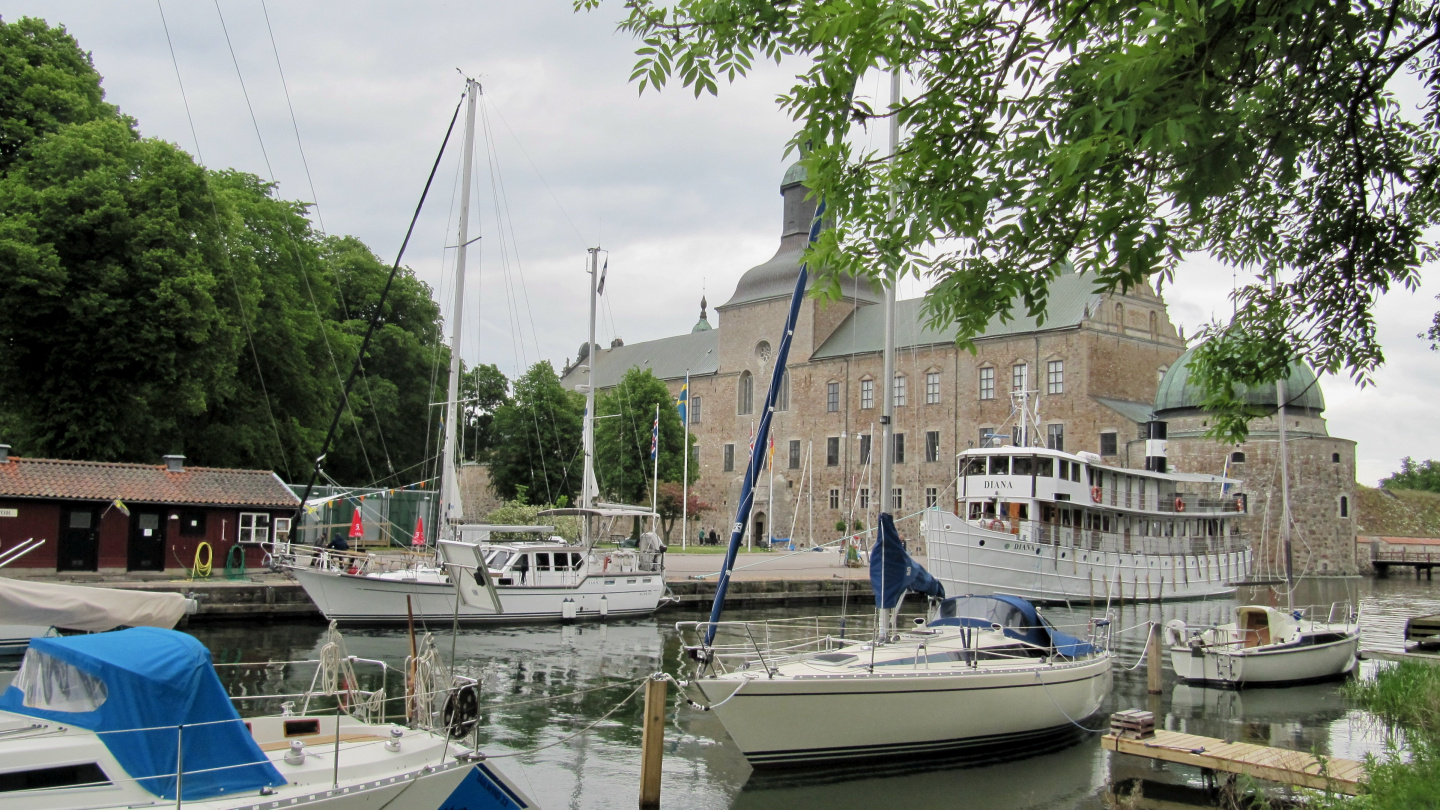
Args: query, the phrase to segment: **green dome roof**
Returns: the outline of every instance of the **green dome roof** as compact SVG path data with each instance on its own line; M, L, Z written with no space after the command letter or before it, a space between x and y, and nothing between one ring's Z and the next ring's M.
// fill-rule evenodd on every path
M1203 400L1203 393L1198 385L1191 383L1189 364L1197 347L1188 350L1169 367L1158 387L1154 409L1157 418L1179 415L1179 411L1199 411ZM1318 416L1325 408L1322 391L1312 370L1301 361L1292 365L1286 383L1287 410L1305 411ZM1244 399L1252 405L1273 408L1277 405L1275 385L1267 385L1245 391Z
M803 183L807 180L807 174L803 164L797 161L787 169L783 177L781 185L782 189L794 184Z

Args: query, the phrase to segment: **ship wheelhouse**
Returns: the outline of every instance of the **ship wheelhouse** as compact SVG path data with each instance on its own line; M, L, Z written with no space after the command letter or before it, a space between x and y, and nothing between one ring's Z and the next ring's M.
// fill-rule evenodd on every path
M960 517L972 528L1012 535L1015 541L1040 546L1056 546L1124 554L1165 555L1203 555L1241 551L1246 547L1233 519L1244 512L1244 498L1227 493L1242 482L1220 476L1173 472L1164 473L1107 466L1090 453L1074 454L1041 448L1013 446L964 450L958 457L957 497Z

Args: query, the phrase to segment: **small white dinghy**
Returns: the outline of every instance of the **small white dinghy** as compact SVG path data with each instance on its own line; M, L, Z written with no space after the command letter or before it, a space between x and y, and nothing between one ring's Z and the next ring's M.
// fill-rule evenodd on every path
M1350 613L1347 606L1333 606L1326 621L1307 619L1303 610L1287 611L1260 605L1244 605L1235 607L1235 622L1208 628L1189 628L1181 619L1172 620L1166 627L1166 639L1171 655L1171 663L1178 677L1185 682L1229 687L1290 685L1337 679L1351 673L1358 663L1359 635L1358 617Z

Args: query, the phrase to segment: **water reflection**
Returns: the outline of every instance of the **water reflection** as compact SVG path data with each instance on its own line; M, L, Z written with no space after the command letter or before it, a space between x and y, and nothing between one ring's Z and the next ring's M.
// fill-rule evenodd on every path
M447 660L453 647L457 669L482 681L481 739L488 752L508 756L504 768L546 808L630 807L638 791L641 708L635 698L601 721L644 677L658 670L685 677L674 621L696 617L672 612L651 619L580 625L464 629L454 638L447 628L431 628ZM1103 752L1095 735L1062 752L1001 765L959 768L922 763L879 771L860 764L816 778L752 773L712 713L672 708L664 765L663 807L669 808L838 808L887 806L896 802L1016 808L1100 808L1108 781L1133 776L1199 785L1198 773L1159 769L1149 763ZM1180 618L1194 624L1229 621L1233 599L1154 605L1127 605L1118 610L1116 648L1115 691L1091 726L1101 727L1110 711L1136 707L1154 710L1167 728L1221 738L1276 745L1355 759L1384 748L1384 732L1373 719L1348 707L1335 684L1237 692L1180 685L1166 666L1163 695L1146 694L1143 624ZM1440 612L1440 593L1428 583L1398 578L1390 580L1337 580L1302 583L1295 599L1299 605L1349 600L1361 606L1363 648L1403 649L1399 634L1406 616ZM326 640L326 628L318 623L253 627L196 627L192 632L213 650L217 664L315 659ZM384 661L394 668L385 676L377 668L361 669L362 686L384 685L394 695L404 688L400 668L411 643L403 630L347 630L344 641L350 654ZM301 691L308 684L314 668L292 665L220 668L234 694ZM726 618L774 618L826 610L807 608L732 611ZM1092 610L1078 606L1045 610L1056 624L1084 623ZM1247 602L1284 604L1283 596L1264 589L1239 594ZM599 721L593 730L568 740L569 735ZM249 707L254 711L276 711L277 705Z

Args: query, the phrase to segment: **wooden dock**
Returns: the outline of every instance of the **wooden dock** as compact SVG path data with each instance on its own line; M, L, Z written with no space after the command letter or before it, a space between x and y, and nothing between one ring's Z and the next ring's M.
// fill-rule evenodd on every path
M1107 750L1212 770L1241 774L1268 781L1351 795L1356 795L1367 777L1363 764L1352 759L1324 758L1296 751L1248 743L1233 743L1218 739L1157 729L1154 735L1144 739L1130 739L1108 734L1102 737L1102 746Z

